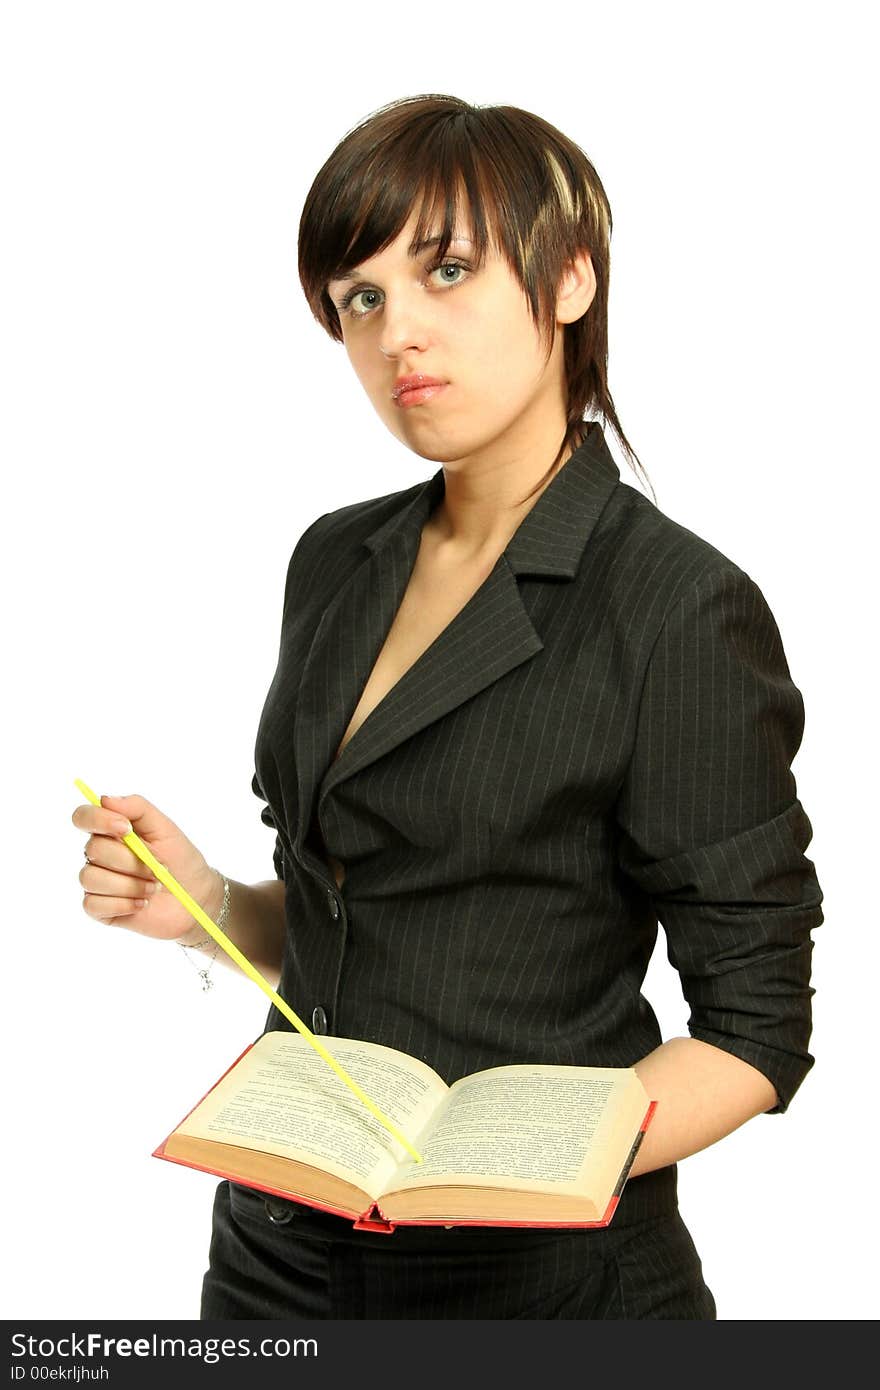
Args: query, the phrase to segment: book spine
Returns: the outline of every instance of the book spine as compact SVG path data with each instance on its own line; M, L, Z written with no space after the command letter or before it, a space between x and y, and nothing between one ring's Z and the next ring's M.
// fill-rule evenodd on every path
M395 1224L383 1217L376 1202L354 1222L353 1229L379 1232L389 1234L394 1232Z

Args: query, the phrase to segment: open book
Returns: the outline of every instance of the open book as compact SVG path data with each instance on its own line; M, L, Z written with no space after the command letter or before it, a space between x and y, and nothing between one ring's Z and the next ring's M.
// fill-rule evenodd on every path
M354 1220L355 1228L392 1232L396 1225L606 1226L610 1222L640 1142L655 1109L634 1069L531 1064L501 1066L473 1073L448 1086L426 1063L395 1049L358 1040L322 1036L322 1045L416 1149L423 1161L414 1160L301 1035L287 1030L266 1032L248 1047L152 1155Z

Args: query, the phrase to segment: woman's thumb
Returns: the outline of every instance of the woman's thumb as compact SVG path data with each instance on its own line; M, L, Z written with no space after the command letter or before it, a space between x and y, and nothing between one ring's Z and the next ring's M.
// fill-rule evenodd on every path
M153 804L138 795L118 796L102 795L101 800L102 806L127 818L133 824L138 823L138 832L142 837L152 831L167 830L167 821Z

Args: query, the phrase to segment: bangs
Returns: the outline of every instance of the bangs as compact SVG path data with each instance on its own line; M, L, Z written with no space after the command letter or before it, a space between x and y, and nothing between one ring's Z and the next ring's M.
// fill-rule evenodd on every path
M438 237L436 256L443 259L457 235L472 240L471 257L477 267L482 266L490 249L504 251L503 237L498 237L500 195L489 170L482 168L476 152L465 139L454 140L441 128L435 127L432 140L415 137L415 132L403 132L397 147L377 151L329 198L321 219L321 235L310 265L310 279L325 285L381 252L398 237L415 212L418 218L407 250L412 257L418 255L429 240Z

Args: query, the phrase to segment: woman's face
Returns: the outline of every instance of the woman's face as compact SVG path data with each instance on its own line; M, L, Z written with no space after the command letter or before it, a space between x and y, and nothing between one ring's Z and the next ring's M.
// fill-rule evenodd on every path
M390 432L423 458L444 462L479 456L495 459L538 447L555 451L565 429L566 407L562 333L557 330L549 361L530 314L526 296L503 257L491 245L482 268L475 269L467 218L460 218L455 230L464 240L453 240L442 264L437 262L436 245L423 248L414 257L407 251L417 220L415 212L395 241L344 279L331 280L326 289L338 311L346 350L362 386ZM417 404L399 405L391 394L397 378L420 373L445 383L442 390ZM573 319L582 315L593 295L588 300L571 310ZM429 239L441 230L437 225L428 231Z

